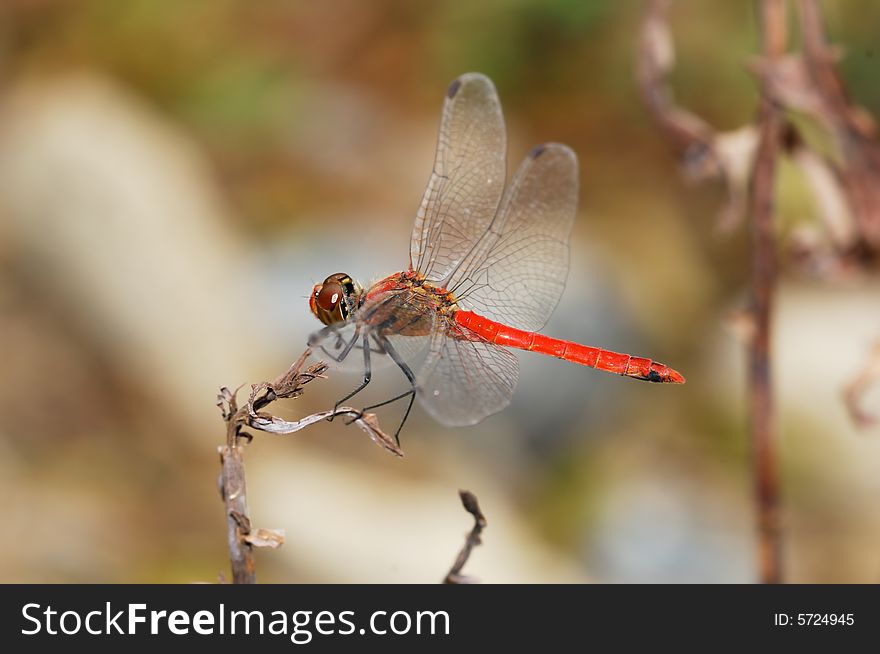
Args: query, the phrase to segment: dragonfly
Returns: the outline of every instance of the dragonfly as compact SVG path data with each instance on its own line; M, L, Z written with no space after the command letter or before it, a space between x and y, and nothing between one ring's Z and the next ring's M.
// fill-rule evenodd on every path
M416 215L410 243L409 265L405 269L385 277L365 288L346 273L334 273L315 286L309 299L310 311L326 326L311 336L308 343L338 363L355 357L364 375L361 383L336 403L336 409L368 386L377 360L394 362L408 382L407 390L382 402L365 407L360 414L400 400L409 402L394 437L397 441L416 399L434 419L449 427L471 426L506 407L511 401L519 374L518 361L511 349L525 350L643 381L681 385L686 379L674 369L655 361L539 334L562 296L569 267L569 241L578 203L579 175L577 155L566 145L550 142L533 148L507 184L507 138L499 97L489 77L470 72L452 81L445 94L433 168Z

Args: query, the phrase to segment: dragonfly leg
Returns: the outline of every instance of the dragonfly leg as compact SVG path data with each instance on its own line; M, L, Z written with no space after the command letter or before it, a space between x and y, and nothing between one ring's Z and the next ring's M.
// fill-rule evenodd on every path
M409 396L409 402L405 413L394 435L397 445L400 446L399 435L410 413L416 396L417 386L415 376L411 369L388 340L383 338L379 342L379 337L377 337L378 344L392 359L396 365L400 368L410 384L409 390L383 402L365 407L361 410L361 414L367 411L384 406L405 398Z
M354 335L338 355L330 352L321 344L320 349L327 357L340 363L346 359L360 336L360 327L357 327ZM370 382L370 372L369 355L365 351L365 374L363 384L354 391L337 402L334 407L334 411L340 404L354 395L365 387ZM341 345L343 341L336 331L335 327L331 325L310 337L309 342L310 347L314 347L314 343L324 339L328 333L333 333ZM335 415L331 415L328 419L331 423ZM364 343L368 343L366 335L364 337Z
M307 343L310 348L316 345L326 339L328 335L332 334L336 336L337 340L341 340L338 334L338 330L336 325L328 325L320 330L311 334L308 339ZM320 346L322 350L330 356L335 356L327 353L323 346Z
M336 402L334 406L334 414L340 405L352 398L369 384L371 380L371 367L369 338L368 334L364 334L363 339L364 371L363 381L359 386ZM357 338L357 334L347 349L350 350ZM328 419L332 420L333 416Z
M355 345L360 335L360 327L358 326L353 337L345 346L339 354L334 354L330 352L322 345L318 347L327 357L334 360L339 363L345 360ZM329 333L333 333L341 345L343 341L336 331L335 326L329 326L312 335L309 340L309 346L314 348L314 343L321 341Z

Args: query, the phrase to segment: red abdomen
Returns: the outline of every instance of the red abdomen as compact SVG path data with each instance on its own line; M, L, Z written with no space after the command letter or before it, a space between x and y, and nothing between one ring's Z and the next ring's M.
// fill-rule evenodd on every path
M503 346L537 352L589 367L646 381L664 383L684 383L685 379L681 374L665 365L648 359L610 351L553 338L534 332L528 332L504 325L469 311L457 311L454 316L457 323L493 343Z

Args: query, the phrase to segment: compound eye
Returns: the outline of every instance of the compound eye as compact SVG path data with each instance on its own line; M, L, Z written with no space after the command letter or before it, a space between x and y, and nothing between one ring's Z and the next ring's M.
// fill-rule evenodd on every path
M333 282L329 282L322 285L321 289L317 293L315 297L315 301L318 306L325 311L332 312L338 305L342 298L343 289L340 284Z

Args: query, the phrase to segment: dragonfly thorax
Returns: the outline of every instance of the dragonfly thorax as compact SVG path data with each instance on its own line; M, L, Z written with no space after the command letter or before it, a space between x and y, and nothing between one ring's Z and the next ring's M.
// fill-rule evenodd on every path
M348 275L344 273L336 273L327 277L323 283L315 285L309 300L310 310L323 324L328 325L344 322L361 304L364 293L363 287Z

